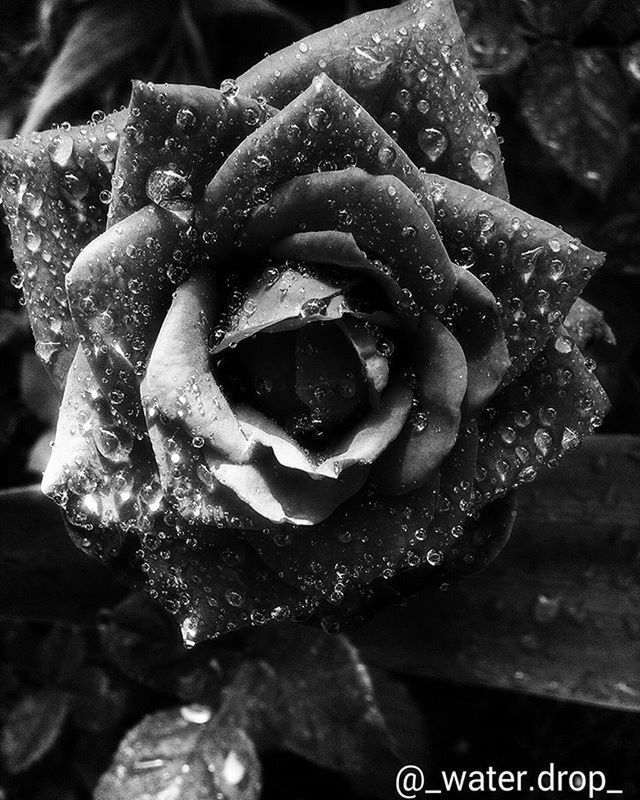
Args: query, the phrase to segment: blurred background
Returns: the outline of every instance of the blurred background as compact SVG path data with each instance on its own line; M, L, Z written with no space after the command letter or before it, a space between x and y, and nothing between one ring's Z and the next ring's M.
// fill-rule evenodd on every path
M608 252L606 264L589 286L584 296L603 311L618 345L601 344L595 353L597 373L614 405L602 432L640 435L640 3L636 0L455 0L470 53L498 121L512 202L582 238L590 247ZM307 1L273 0L4 0L0 4L0 139L63 122L83 122L97 109L109 111L127 103L131 78L218 86L222 79L238 75L264 56L311 32L379 6L367 0ZM13 709L48 688L53 672L46 665L59 629L15 620L0 620L0 724L15 726L2 740L4 760L0 766L0 798L87 798L124 731L147 711L169 702L171 694L138 688L103 663L95 630L82 631L76 668L87 670L84 712L44 717L53 723L22 730ZM534 769L554 761L566 768L603 769L628 798L640 797L637 756L640 745L640 725L634 715L480 689L463 689L423 680L408 686L425 732L425 761L438 768L493 766ZM0 489L37 483L49 453L58 400L34 354L4 225L0 250ZM342 777L293 756L275 755L265 760L265 797L318 798L344 790ZM25 759L6 752L20 735Z

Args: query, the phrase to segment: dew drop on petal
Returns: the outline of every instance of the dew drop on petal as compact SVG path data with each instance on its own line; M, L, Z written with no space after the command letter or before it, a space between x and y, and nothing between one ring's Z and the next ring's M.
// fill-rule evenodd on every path
M184 107L179 109L176 115L176 125L185 132L192 130L195 127L197 120L196 116L191 109Z
M220 91L225 98L229 99L233 99L238 95L239 89L238 84L232 79L226 79L221 82L220 87Z
M445 134L441 131L435 128L428 128L421 130L418 134L418 144L423 152L431 162L436 162L443 154L447 148L448 144Z
M469 161L471 168L481 181L486 182L491 179L495 166L495 158L492 153L485 151L474 151L471 155Z
M48 149L50 160L56 165L60 167L67 167L70 161L73 153L74 142L72 136L62 134L54 137L51 142Z
M146 187L147 197L157 205L171 209L176 205L188 205L192 198L192 188L186 177L170 169L156 169L151 172L147 180Z
M393 148L385 145L380 148L378 152L378 159L381 165L386 168L391 166L394 162L396 158L396 150Z
M332 123L331 116L327 110L319 106L312 109L309 114L308 119L310 127L316 131L327 130L331 127Z

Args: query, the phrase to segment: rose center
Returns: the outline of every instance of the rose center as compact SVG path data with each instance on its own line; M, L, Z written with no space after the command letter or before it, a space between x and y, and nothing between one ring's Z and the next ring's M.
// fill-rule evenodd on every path
M369 390L362 363L352 342L337 322L313 322L296 329L277 332L262 332L226 350L218 362L217 369L222 384L233 401L254 407L268 416L305 447L318 448L356 423L369 409Z

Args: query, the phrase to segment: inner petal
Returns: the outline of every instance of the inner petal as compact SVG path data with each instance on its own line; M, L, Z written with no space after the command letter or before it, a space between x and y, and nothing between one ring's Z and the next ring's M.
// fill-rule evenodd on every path
M225 350L216 367L233 401L255 407L276 422L303 446L315 449L359 420L368 410L368 387L361 361L347 336L336 324L315 322L298 329L263 333L240 342L236 347Z

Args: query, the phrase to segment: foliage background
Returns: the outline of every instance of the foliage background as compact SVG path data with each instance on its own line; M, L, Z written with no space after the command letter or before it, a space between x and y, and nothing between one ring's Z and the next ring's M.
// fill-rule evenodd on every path
M512 203L563 227L609 257L585 297L602 309L617 338L617 347L603 345L597 354L598 374L614 404L603 428L606 432L640 434L640 4L635 0L456 0L468 45L492 109L498 115ZM0 138L65 120L81 122L97 108L109 110L127 102L130 78L215 85L300 36L375 7L375 3L352 0L316 3L250 0L6 0L0 6ZM213 668L205 671L205 687L193 688L193 669L173 674L173 682L159 684L153 675L167 667L168 650L157 655L157 664L133 665L122 654L124 635L120 629L115 655L107 640L114 619L104 619L99 627L84 629L14 620L0 620L0 710L1 736L0 798L39 800L89 797L124 733L150 712L216 697L224 680ZM603 769L627 797L640 796L640 784L634 772L640 740L636 719L621 712L598 710L486 690L458 688L421 680L399 688L386 677L378 693L380 703L408 709L403 725L419 741L419 762L434 768L472 767L543 768L552 760L566 768ZM34 356L4 228L0 261L0 488L36 482L46 460L58 403ZM311 755L284 754L281 747L268 747L262 754L266 798L313 798L347 791L344 765ZM141 611L132 627L137 637L153 620Z

